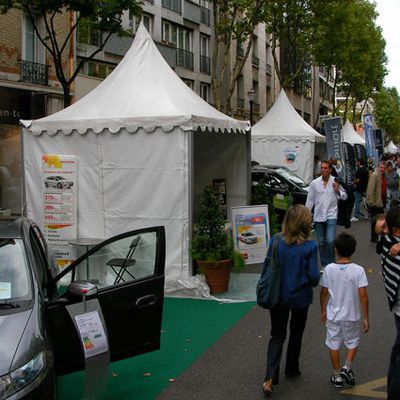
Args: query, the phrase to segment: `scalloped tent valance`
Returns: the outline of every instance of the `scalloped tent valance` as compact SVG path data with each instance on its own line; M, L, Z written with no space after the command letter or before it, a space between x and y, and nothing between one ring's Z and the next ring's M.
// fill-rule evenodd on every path
M25 128L36 136L45 133L53 135L60 133L67 135L74 133L84 134L89 130L99 133L105 130L115 134L124 128L129 132L134 133L142 127L146 132L152 132L159 127L165 132L171 132L177 125L184 130L202 130L236 132L244 132L250 129L249 122L236 120L222 113L211 106L195 93L179 78L162 57L145 27L141 23L136 34L135 39L130 49L112 73L98 86L83 98L65 109L47 117L32 121L21 121Z

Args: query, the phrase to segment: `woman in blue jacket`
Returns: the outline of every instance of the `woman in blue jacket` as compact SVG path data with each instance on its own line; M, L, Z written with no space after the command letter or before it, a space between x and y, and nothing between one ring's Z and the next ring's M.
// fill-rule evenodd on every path
M271 240L269 245L268 256L270 255L274 240L279 240L277 251L281 278L280 287L280 299L278 305L270 309L271 323L271 337L268 345L266 374L263 386L263 390L266 395L272 393L272 386L279 383L279 370L282 351L286 336L288 322L290 316L290 333L286 356L285 374L290 377L300 376L299 361L303 333L306 325L308 309L313 299L312 287L317 286L320 276L318 264L318 247L316 241L311 239L311 231L312 215L308 208L302 205L296 205L287 210L282 226L282 235L275 235Z

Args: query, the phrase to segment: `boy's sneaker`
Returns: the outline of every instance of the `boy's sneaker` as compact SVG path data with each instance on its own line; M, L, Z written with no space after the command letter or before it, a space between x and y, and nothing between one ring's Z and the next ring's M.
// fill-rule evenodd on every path
M334 387L337 388L342 388L343 386L343 381L342 376L340 376L332 375L330 380Z
M354 386L355 384L355 380L353 371L351 369L347 369L347 367L345 366L341 369L340 373L341 377L345 380L348 385Z
M353 217L349 220L352 222L358 222L359 220L359 218L355 217Z

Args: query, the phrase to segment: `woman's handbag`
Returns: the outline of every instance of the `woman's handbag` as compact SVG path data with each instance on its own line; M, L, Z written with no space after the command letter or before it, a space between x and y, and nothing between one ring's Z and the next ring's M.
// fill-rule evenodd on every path
M280 271L277 254L277 250L281 235L276 233L270 257L265 258L262 274L257 284L256 292L258 305L266 309L272 308L279 303L280 287Z

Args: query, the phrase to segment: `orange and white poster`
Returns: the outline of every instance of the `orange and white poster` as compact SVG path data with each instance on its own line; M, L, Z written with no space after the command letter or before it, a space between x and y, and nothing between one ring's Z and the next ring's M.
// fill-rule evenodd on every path
M44 154L42 156L43 216L44 233L47 241L54 254L57 265L61 269L69 265L72 261L76 259L75 249L69 245L69 242L77 237L77 192L78 188L77 171L77 157L72 155Z

